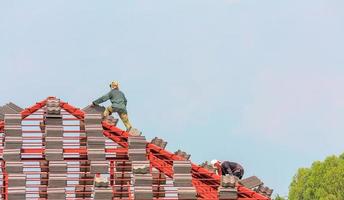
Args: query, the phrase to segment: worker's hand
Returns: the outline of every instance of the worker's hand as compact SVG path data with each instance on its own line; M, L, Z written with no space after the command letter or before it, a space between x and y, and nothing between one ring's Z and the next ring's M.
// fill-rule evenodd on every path
M96 105L93 101L91 105L92 107L96 106Z

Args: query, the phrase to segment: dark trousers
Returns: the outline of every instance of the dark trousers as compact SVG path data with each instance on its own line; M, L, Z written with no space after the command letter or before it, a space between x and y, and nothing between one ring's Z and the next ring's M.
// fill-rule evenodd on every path
M242 178L244 174L244 170L242 169L236 169L235 171L234 169L233 175L239 178L239 179L243 179Z

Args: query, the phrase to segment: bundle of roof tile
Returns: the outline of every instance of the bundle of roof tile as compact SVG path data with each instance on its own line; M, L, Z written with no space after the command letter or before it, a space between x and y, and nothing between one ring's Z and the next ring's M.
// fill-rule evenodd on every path
M11 102L4 105L5 106L0 106L0 120L4 120L5 116L5 114L20 114L21 111L23 111L23 109L15 104Z
M21 155L22 141L23 143L22 136L22 119L21 114L5 114L4 117L5 125L4 129L5 139L3 154L3 158L6 162L6 170L8 174L8 199L25 199L26 195L25 191L26 183L26 176L23 172L23 162L21 162Z
M147 142L144 136L129 136L128 141L128 154L129 158L132 162L132 170L134 178L134 184L133 182L134 190L134 199L140 199L147 200L153 198L153 188L152 186L153 182L153 178L150 172L150 164L146 156L146 150Z
M179 161L173 161L173 173L174 171L173 178L173 183L176 188L177 186L178 198L179 199L197 199L197 193L195 188L192 183L192 176L191 172L192 166L190 161L185 160L181 160Z

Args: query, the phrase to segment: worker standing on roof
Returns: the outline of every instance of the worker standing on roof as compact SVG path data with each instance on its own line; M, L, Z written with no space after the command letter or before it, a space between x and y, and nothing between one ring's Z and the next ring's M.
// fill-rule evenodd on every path
M104 112L104 117L106 117L110 116L113 112L117 112L120 118L128 131L132 128L131 124L129 120L126 107L127 105L127 100L123 92L119 90L119 82L117 81L112 81L110 85L111 91L106 94L103 96L92 102L93 105L98 105L108 100L110 100L112 104L112 105L106 108Z
M217 160L212 160L211 163L214 168L217 169L219 175L224 175L222 176L231 175L238 177L236 178L242 179L243 175L244 175L244 171L243 167L239 164L234 162L226 161L221 162Z

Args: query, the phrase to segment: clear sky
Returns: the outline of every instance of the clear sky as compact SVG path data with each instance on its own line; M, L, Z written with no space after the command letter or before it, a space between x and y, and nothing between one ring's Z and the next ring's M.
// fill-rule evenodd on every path
M55 0L7 1L1 0L0 5L0 104L12 101L23 107L29 106L48 96L56 96L76 106L83 107L107 91L110 80L119 80L128 100L128 110L134 126L142 130L148 139L158 136L169 141L167 149L174 151L180 148L192 154L192 160L197 163L215 158L240 162L245 168L247 176L255 174L278 193L286 196L290 181L298 168L312 165L312 161L324 159L328 155L344 153L343 141L344 123L344 95L342 91L344 68L344 1L340 0L166 0L115 1L111 0L95 1L77 0L69 1Z

